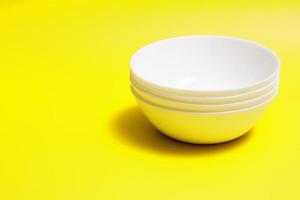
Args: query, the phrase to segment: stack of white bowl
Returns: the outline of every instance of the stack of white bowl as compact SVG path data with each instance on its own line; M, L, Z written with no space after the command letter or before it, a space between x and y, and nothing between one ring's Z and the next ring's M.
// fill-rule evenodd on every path
M277 56L273 51L257 43L237 38L218 36L185 36L158 41L141 49L131 58L131 89L144 113L154 126L167 135L178 140L193 143L216 143L228 141L247 133L252 128L263 113L268 104L272 101L277 94L278 89L280 64Z

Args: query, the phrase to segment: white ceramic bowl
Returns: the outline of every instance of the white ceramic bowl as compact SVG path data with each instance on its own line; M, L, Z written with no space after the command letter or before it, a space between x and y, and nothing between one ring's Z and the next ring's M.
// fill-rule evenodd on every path
M268 84L262 87L248 92L244 92L240 94L234 95L229 95L216 97L206 96L197 96L179 95L165 92L144 86L143 84L138 82L135 77L131 74L130 76L131 82L134 87L142 92L147 93L156 97L165 99L173 101L177 101L185 103L191 103L212 104L218 104L233 103L242 101L257 97L263 95L273 88L276 84L277 86L279 82L279 74L272 79L270 81Z
M139 98L136 98L143 112L152 124L163 133L173 138L181 141L190 143L207 144L225 142L236 138L246 133L253 128L255 124L259 119L272 99L255 106L244 109L224 112L190 112L173 109L169 109L146 101Z
M176 94L200 95L217 96L241 94L239 93L249 91L265 86L273 78L278 74L280 62L275 53L271 50L257 43L237 38L218 36L185 36L158 41L137 51L131 60L131 71L138 80L149 87Z
M278 88L277 84L275 84L273 88L264 94L260 96L246 100L232 103L216 104L212 104L190 103L185 103L183 102L170 100L158 97L145 92L139 90L132 85L131 87L132 91L133 94L139 98L145 99L146 100L157 105L167 107L165 108L177 109L187 111L191 111L212 112L220 112L246 108L249 107L257 105L269 100L269 99L273 98L273 96L277 94Z

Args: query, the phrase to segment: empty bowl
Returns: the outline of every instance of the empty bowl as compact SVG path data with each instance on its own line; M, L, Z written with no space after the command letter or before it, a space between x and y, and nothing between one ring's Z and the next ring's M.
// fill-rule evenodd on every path
M153 125L163 133L175 139L185 142L207 144L225 142L238 137L248 132L262 115L268 105L277 95L279 86L280 64L279 59L273 51L255 42L237 38L220 36L186 36L162 40L146 46L135 53L131 60L131 89L145 115Z

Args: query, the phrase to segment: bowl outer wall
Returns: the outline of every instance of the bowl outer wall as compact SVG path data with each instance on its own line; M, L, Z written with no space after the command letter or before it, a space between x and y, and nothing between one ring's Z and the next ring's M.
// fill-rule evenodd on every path
M176 110L168 109L150 104L138 98L137 101L148 120L159 130L166 135L177 140L190 143L203 144L210 144L224 142L234 139L248 132L260 118L265 110L268 104L252 109L236 112L228 112L216 114L212 114L195 112L183 112Z

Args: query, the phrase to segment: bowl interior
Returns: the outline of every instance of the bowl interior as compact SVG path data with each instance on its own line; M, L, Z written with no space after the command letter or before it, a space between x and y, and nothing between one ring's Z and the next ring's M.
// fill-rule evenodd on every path
M131 64L131 69L134 74L141 79L149 83L162 87L183 90L210 91L219 91L239 89L257 84L267 79L279 71L279 61L276 55L270 50L254 42L235 38L216 36L187 36L164 40L151 44L141 49L132 57Z

